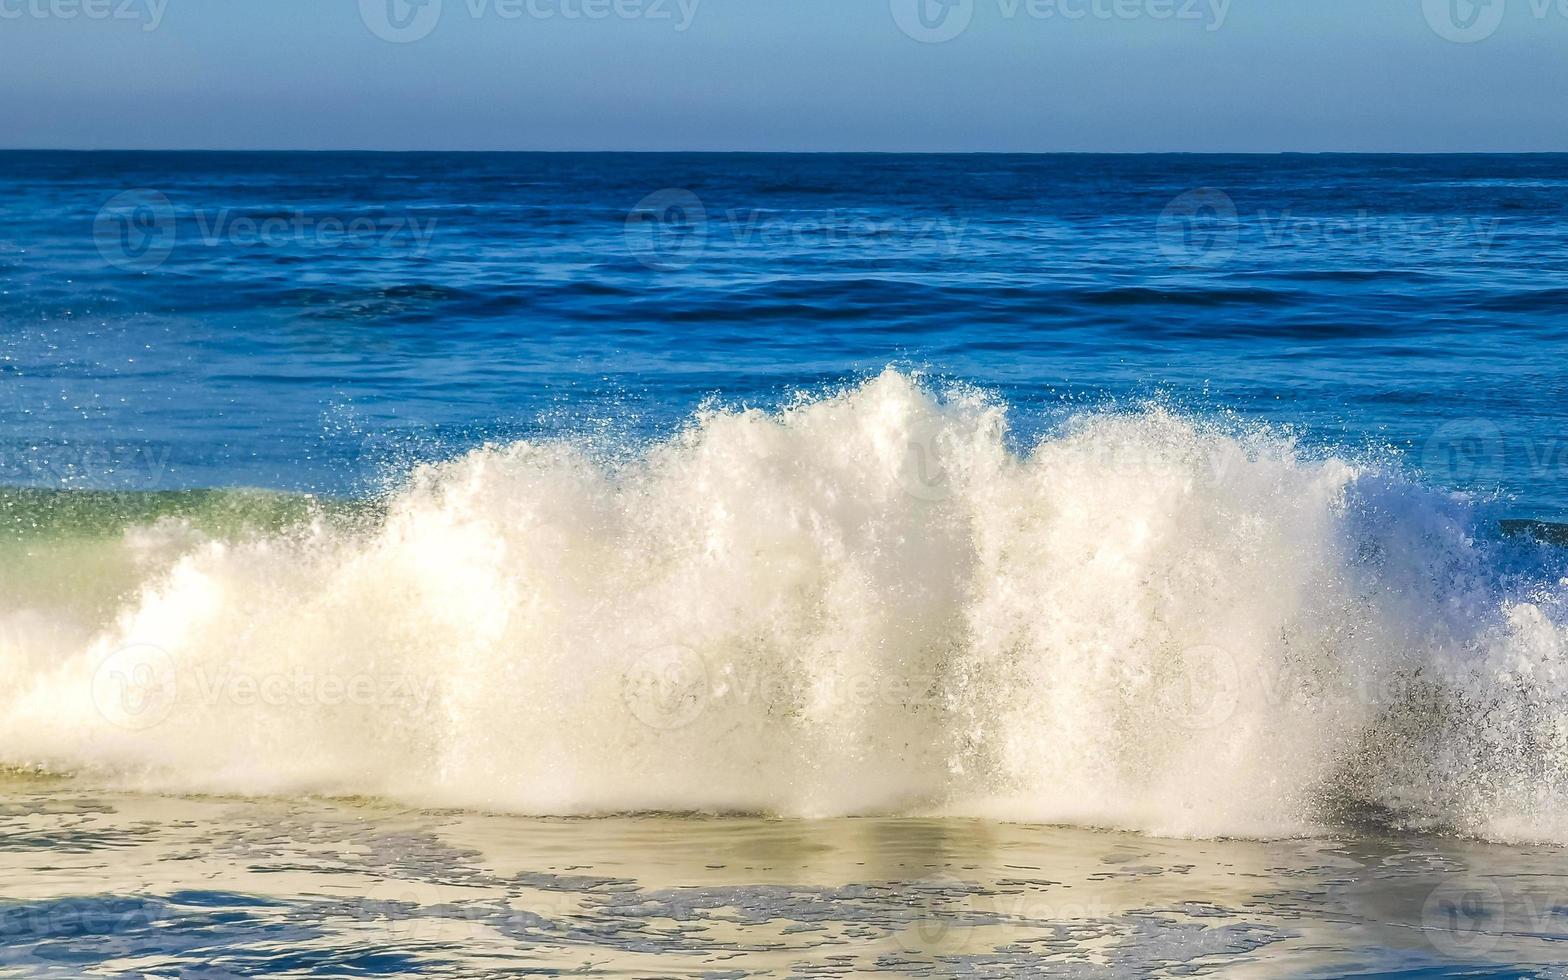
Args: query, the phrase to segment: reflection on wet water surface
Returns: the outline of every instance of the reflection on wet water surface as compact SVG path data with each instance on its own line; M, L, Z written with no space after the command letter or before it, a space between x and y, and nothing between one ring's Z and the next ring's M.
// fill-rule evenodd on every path
M375 803L172 798L102 794L68 782L16 781L0 801L0 968L20 977L478 976L759 977L1107 977L1568 976L1562 965L1568 930L1568 857L1561 850L1415 838L1260 842L1167 840L1075 829L936 819L767 820L636 817L584 820L407 811Z

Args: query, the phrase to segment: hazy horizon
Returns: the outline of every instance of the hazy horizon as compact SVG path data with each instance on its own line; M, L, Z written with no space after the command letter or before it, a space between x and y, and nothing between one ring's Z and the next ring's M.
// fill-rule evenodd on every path
M745 0L382 0L189 5L178 0L0 0L0 78L12 95L0 109L0 148L69 149L693 152L1565 152L1568 136L1559 107L1568 95L1568 0L1411 0L1372 8L1345 0L1292 8L1233 0L876 0L852 7L816 0L781 5Z

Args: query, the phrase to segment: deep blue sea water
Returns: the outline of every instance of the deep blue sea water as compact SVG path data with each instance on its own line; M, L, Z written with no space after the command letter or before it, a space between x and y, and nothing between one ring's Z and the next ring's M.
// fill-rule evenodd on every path
M1437 482L1513 494L1521 517L1568 517L1568 435L1557 411L1568 388L1562 357L1568 333L1568 156L1196 156L87 153L0 153L0 354L7 410L0 420L1 480L38 485L169 487L248 486L358 493L412 457L445 456L488 439L611 428L639 435L669 431L705 399L774 406L798 389L837 385L894 364L991 387L1015 406L1015 426L1026 435L1085 405L1159 397L1197 412L1225 412L1294 426L1308 443L1402 451ZM166 461L154 477L138 465L146 454Z

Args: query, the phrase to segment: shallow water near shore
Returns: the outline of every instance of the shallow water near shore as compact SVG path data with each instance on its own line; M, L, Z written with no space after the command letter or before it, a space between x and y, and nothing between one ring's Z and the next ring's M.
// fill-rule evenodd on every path
M1455 839L1400 837L1190 841L1078 829L954 819L785 820L648 816L569 819L408 810L372 801L272 800L115 794L72 780L10 778L0 793L0 968L18 977L434 976L801 977L854 975L1012 977L1563 977L1561 943L1568 939L1568 859L1558 847L1507 847Z

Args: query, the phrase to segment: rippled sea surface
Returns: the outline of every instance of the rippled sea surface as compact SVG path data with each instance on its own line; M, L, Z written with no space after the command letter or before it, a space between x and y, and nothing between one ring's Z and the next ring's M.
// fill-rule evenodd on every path
M239 977L266 976L942 977L1563 977L1561 946L1568 936L1562 851L1413 838L1314 839L1273 842L1168 840L1071 829L962 820L868 819L813 821L631 817L584 821L405 811L367 803L126 797L50 783L9 785L0 801L0 967L17 976Z
M363 489L392 459L445 455L488 439L602 427L667 432L708 396L765 406L896 363L994 387L1037 428L1081 404L1161 395L1198 408L1293 424L1323 445L1397 447L1444 482L1517 493L1523 517L1568 516L1560 479L1568 447L1556 410L1568 389L1562 362L1568 257L1568 156L1039 156L476 154L114 154L0 153L0 353L9 404L0 432L8 482L178 486L251 485L335 493Z

